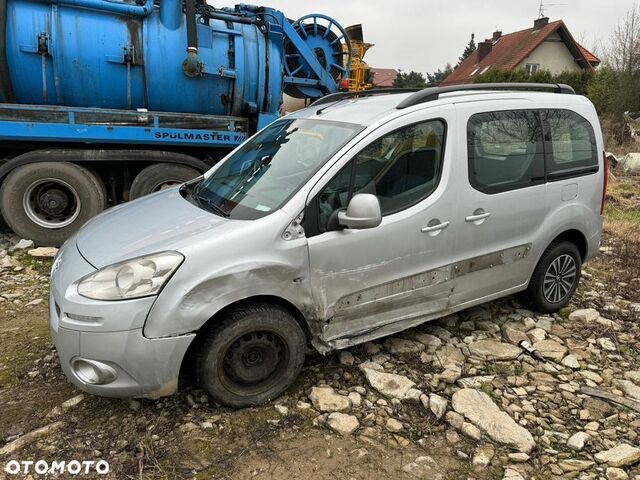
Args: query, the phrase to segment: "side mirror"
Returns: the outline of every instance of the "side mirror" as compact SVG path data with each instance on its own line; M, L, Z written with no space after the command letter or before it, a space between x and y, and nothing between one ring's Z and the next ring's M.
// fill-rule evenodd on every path
M382 218L380 203L377 197L371 194L356 194L350 201L346 210L338 212L338 220L340 225L352 229L363 229L374 228L380 225Z

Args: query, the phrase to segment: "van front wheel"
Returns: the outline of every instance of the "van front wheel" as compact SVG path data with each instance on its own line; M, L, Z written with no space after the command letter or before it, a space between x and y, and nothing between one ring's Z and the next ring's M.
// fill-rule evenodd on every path
M544 253L532 275L526 295L528 302L533 309L543 313L550 313L558 311L569 303L579 284L582 262L579 250L572 242L560 241L550 245Z
M306 350L306 338L302 329L294 317L287 311L279 306L264 304L255 304L235 308L226 313L215 326L206 332L197 360L197 378L201 387L218 403L235 408L261 405L279 396L291 385L298 375L304 363Z

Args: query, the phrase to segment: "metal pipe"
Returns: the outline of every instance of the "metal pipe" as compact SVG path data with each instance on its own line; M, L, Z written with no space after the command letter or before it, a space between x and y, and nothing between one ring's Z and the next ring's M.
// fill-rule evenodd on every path
M146 0L144 5L138 6L110 0L58 0L57 3L67 5L110 12L112 13L129 15L141 17L145 17L151 14L154 8L154 0Z
M160 21L164 27L170 30L176 30L181 26L183 17L182 6L181 0L163 0L160 5Z
M183 73L189 77L196 77L202 74L201 64L198 59L198 50L196 22L196 0L186 0L185 4L186 16L187 42L187 56L182 65Z
M7 40L6 35L7 13L7 0L0 0L0 92L3 96L5 101L11 103L15 101L11 78L9 71L6 50L6 46Z

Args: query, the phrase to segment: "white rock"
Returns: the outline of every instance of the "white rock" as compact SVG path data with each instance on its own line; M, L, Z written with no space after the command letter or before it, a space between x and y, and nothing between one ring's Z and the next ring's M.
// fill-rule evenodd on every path
M620 468L614 467L608 467L605 473L607 480L625 480L630 479L628 475L625 471Z
M572 369L578 369L580 368L580 364L577 357L573 354L570 354L563 358L563 359L561 363L565 366Z
M457 381L457 385L463 388L480 388L484 384L491 383L494 379L496 375L486 375L482 376L478 376L468 377L462 378Z
M589 435L585 432L577 432L570 437L567 441L567 447L575 451L580 451L585 447L585 442L589 439Z
M354 365L355 361L355 360L354 356L348 351L344 350L340 352L339 357L339 363L346 366L350 366Z
M440 349L436 351L435 356L434 365L444 368L451 366L460 366L464 365L465 361L465 357L461 350L454 346L450 345L446 345Z
M615 447L608 450L596 453L594 457L598 463L605 463L611 467L623 467L628 466L640 461L640 449L624 443L618 445Z
M515 453L509 453L508 456L509 460L513 462L520 463L527 462L530 458L531 457L527 454L522 452L519 452Z
M488 339L487 339L474 342L469 345L469 349L472 354L481 358L489 360L514 360L523 352L520 348L508 343Z
M538 350L542 354L544 358L552 360L559 363L567 352L567 348L558 342L550 339L546 339L533 344L534 349Z
M615 384L622 389L626 396L640 401L640 387L636 385L636 384L629 380L624 380L616 379Z
M389 432L396 433L401 432L404 428L403 424L399 421L398 420L393 418L389 418L386 423L386 428Z
M464 422L460 429L461 433L474 440L479 441L482 436L481 432L476 426L469 422Z
M408 392L416 384L408 378L400 375L381 372L366 367L362 369L370 385L381 394L391 398L396 398L401 400L405 398Z
M569 315L569 319L578 321L587 322L592 322L596 320L599 316L599 312L594 309L591 308L587 309L576 310Z
M462 373L461 367L456 365L450 365L442 373L438 374L439 379L442 381L449 384L453 384L461 377Z
M336 432L346 436L352 434L360 425L358 420L355 416L337 412L334 412L328 415L327 424L330 428Z
M44 303L44 299L40 298L37 299L33 300L24 305L26 306L24 307L36 306L41 304Z
M30 249L34 247L34 243L32 240L24 239L20 239L16 244L9 248L9 252L19 251L24 250Z
M78 394L80 395L75 396L68 400L62 403L61 407L66 410L74 407L80 404L85 398L86 397L82 394Z
M547 332L544 330L540 328L537 327L527 332L527 334L529 337L532 343L536 343L544 340L547 336Z
M275 409L279 414L283 416L287 416L289 414L289 410L286 406L280 405L275 405Z
M436 417L438 419L442 418L446 411L448 403L447 399L444 398L436 394L430 394L429 399L429 407L431 411Z
M351 408L351 401L346 397L341 395L334 391L334 389L328 386L321 386L319 387L313 387L309 397L315 408L322 412L348 412Z
M425 346L430 349L434 349L438 348L442 345L442 341L436 336L424 333L417 333L413 336L417 341L421 343Z
M472 460L472 463L474 470L481 470L487 467L491 462L495 454L495 450L492 444L486 444L477 448L474 453Z
M54 247L37 247L39 248L32 249L28 251L28 254L33 257L40 258L52 258L58 253L58 249Z
M464 416L492 439L499 443L511 446L525 453L530 453L535 446L535 442L529 431L519 425L506 413L501 410L488 395L483 392L473 389L461 389L453 394L452 401L453 409Z
M627 371L623 374L625 379L633 381L635 384L640 385L640 370L630 370L632 371Z
M516 469L506 467L504 472L503 479L504 480L525 480L523 476Z
M617 350L616 346L613 341L612 342L609 338L603 337L602 338L598 338L597 341L598 345L603 349L607 351L615 351Z
M362 398L360 393L356 392L351 392L348 394L348 398L351 402L352 406L356 407L360 406L362 402Z

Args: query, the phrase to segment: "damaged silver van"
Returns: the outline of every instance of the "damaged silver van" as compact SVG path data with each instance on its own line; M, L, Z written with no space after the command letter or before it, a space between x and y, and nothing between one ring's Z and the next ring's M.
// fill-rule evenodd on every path
M309 348L325 353L388 335L502 296L522 292L533 310L553 313L568 303L578 285L582 264L598 252L607 175L602 136L594 105L565 85L535 85L503 84L444 87L413 92L391 91L333 94L264 128L199 179L114 208L93 219L62 247L53 265L50 304L51 328L64 373L81 389L94 394L118 397L156 397L176 392L180 370L194 373L201 387L218 403L238 407L262 404L281 394L298 376Z

